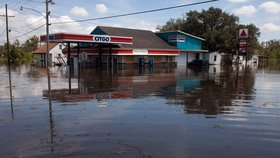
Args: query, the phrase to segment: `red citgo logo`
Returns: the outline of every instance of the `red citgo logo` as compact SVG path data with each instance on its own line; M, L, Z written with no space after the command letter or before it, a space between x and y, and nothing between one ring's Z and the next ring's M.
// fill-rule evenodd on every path
M242 36L247 36L246 32L244 31L246 30L242 30L241 34L239 35Z

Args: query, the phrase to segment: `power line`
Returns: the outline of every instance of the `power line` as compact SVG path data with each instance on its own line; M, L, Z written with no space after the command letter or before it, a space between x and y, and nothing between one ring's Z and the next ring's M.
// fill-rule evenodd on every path
M18 38L24 36L37 30L38 30L46 25L47 24L44 24L42 25L37 28L25 33L21 35L10 38L13 39Z
M20 34L23 34L15 29L16 28L11 27L10 26L10 30L12 30Z
M149 10L137 12L122 14L110 16L108 16L96 18L87 19L77 20L62 22L51 23L54 24L64 24L68 23L83 22L98 20L101 20L108 19L121 17L135 15L142 14L146 13L155 12L166 10L169 10L179 8L190 6L192 6L202 4L209 3L217 1L220 1L218 0L207 0L209 1L205 1L193 3L188 4L180 5L169 7L162 8Z
M19 27L22 28L28 27L44 19L44 16L42 16L42 17L35 21L27 25Z
M22 33L18 31L14 28L9 27L11 28L9 29L21 35ZM25 36L32 37L31 35L27 35Z
M64 24L69 23L82 22L86 22L90 21L99 20L115 18L121 17L134 15L147 13L160 11L173 9L196 5L209 3L217 1L220 1L218 0L207 0L209 1L205 1L193 3L183 5L179 5L170 7L155 9L143 11L130 13L115 15L111 16L107 16L98 18L85 19L81 20L75 20L71 21L61 22L51 23L54 24ZM18 38L33 32L40 29L41 28L47 25L45 24L44 24L35 29L18 36L13 37L10 39L13 39ZM1 41L0 43L4 42L5 41ZM30 0L26 2L27 4Z
M22 32L18 31L13 27L10 27L10 31L11 30L21 35L24 34ZM32 36L28 35L26 35L30 37Z
M15 9L22 5L28 4L27 3L31 0L27 0L24 2L16 4L13 8L12 6L11 9Z
M69 20L69 18L65 17L52 14L51 16L54 17L65 19ZM97 25L100 25L97 23L89 22L85 21L85 23ZM74 19L72 20L76 20L76 21L78 20Z
M18 31L14 28L10 27L10 30L15 32L21 35L22 33ZM29 36L28 34L27 36Z
M44 2L32 0L24 0L21 2L16 3L13 7L9 8L13 10L19 8L21 6L29 4L32 2L33 4L36 3L39 5L33 6L33 8L36 8L41 5L45 3Z
M39 3L43 3L44 5L45 2L33 0L28 0L31 2Z
M45 26L47 25L45 24L42 25L30 31L20 35L10 38L11 39L13 39L21 37L33 32L40 29ZM0 43L5 42L5 39L4 41L0 41Z

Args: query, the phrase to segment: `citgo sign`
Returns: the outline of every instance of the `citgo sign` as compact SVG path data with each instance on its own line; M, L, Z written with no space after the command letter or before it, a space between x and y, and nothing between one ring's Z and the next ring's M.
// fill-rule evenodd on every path
M95 35L94 34L93 39L94 42L103 43L108 43L112 40L111 39L108 35Z

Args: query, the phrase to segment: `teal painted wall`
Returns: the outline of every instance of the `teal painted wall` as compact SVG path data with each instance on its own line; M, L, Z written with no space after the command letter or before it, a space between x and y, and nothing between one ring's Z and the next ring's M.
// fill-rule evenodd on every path
M156 33L158 36L171 45L176 47L182 50L202 50L202 45L203 41L199 39L189 36L179 32L168 32L164 33ZM185 37L185 41L170 42L169 40L170 36L183 36Z

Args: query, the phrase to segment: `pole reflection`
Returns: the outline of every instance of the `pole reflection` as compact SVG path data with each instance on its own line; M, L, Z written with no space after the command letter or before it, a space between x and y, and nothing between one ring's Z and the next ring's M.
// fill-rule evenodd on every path
M221 67L217 66L209 69L201 69L197 68L193 69L187 69L187 72L178 73L175 68L169 68L161 67L145 69L140 72L139 71L138 67L127 67L124 69L111 69L105 70L99 68L95 69L81 69L77 76L73 76L79 81L77 88L72 87L69 81L69 88L65 88L53 90L53 100L61 102L79 102L93 100L101 101L104 100L125 99L130 98L130 99L147 97L152 96L158 96L166 99L168 103L177 105L182 107L186 113L196 113L210 115L216 115L222 113L232 113L234 108L240 102L246 102L254 98L254 71L248 68L246 76L244 68L241 69L230 66ZM243 107L243 103L239 105Z
M48 86L48 92L49 100L48 98L49 104L49 122L50 130L51 146L51 152L54 152L54 139L55 135L54 130L55 129L53 116L52 105L52 99L51 84L50 72L48 71L50 71L48 66L47 65L47 70Z
M10 62L8 62L8 66L9 76L9 83L10 97L11 107L11 111L12 119L14 119L14 114L13 99L12 88L11 73L11 66ZM10 60L9 58L8 60Z
M49 121L50 125L49 123L50 128L50 132L51 144L51 152L54 152L54 146L55 140L54 142L55 134L55 125L53 117L52 105L50 103L49 108Z

